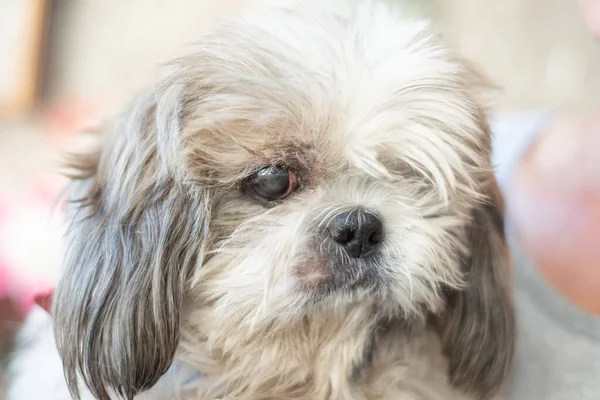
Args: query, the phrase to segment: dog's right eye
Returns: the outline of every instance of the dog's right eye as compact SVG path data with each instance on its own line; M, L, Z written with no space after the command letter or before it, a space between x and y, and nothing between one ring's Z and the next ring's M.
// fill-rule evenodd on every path
M261 169L249 176L246 182L246 186L256 195L265 200L270 201L281 200L289 196L297 188L297 180L294 171L285 166L277 165L273 165Z

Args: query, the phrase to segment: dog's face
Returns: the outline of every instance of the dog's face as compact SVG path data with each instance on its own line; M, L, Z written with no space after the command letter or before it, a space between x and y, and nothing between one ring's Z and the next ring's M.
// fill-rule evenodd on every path
M511 354L500 354L511 340L510 305L506 295L502 227L495 223L496 208L489 161L490 141L484 113L475 96L472 71L450 53L424 23L396 20L383 10L367 8L349 20L308 11L282 12L230 24L191 48L190 53L175 61L163 83L140 97L120 120L108 127L102 150L91 159L73 197L84 201L73 215L66 272L57 290L54 310L58 342L72 386L77 367L97 397L106 398L111 389L127 398L152 385L169 366L177 346L183 303L203 308L225 325L255 327L274 323L283 328L294 320L355 302L372 302L375 311L372 318L440 314L439 324L457 383L489 389L502 379Z
M220 317L240 323L296 318L320 302L373 298L388 312L415 312L423 303L432 308L438 305L441 285L455 286L462 279L458 259L470 210L485 197L484 189L490 168L488 160L489 139L481 110L465 85L464 66L448 60L449 54L420 23L390 27L386 37L369 27L350 27L342 21L323 21L323 27L295 16L265 22L264 29L250 23L200 44L185 76L195 82L187 95L195 101L183 123L186 158L185 171L198 187L207 188L211 195L210 247L203 266L197 269L198 295L222 308Z

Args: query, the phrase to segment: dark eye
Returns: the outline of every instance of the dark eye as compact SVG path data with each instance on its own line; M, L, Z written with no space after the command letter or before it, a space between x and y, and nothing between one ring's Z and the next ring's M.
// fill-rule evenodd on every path
M246 184L249 189L262 198L269 201L278 200L282 199L290 195L297 187L297 182L295 172L284 166L274 165L260 169L249 177Z

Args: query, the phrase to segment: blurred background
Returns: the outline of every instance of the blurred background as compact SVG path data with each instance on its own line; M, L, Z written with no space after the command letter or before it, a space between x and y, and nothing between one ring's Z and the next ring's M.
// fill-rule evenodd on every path
M77 145L77 133L97 117L118 108L150 80L158 65L181 47L213 29L221 19L266 6L292 4L290 0L0 0L0 352L7 352L20 320L30 305L31 294L52 286L59 266L58 257L63 226L59 215L52 213L56 198L64 182L57 172L59 154ZM482 69L502 89L493 106L496 112L560 108L582 109L600 101L600 51L586 30L574 0L387 0L390 4L433 19L451 42ZM321 0L333 9L342 12L348 9L349 0Z

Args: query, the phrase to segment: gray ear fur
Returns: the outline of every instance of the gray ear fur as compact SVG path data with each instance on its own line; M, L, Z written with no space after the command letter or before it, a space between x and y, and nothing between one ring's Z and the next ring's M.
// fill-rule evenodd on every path
M478 394L478 398L485 399L494 394L505 382L511 368L515 341L515 326L511 287L511 270L509 264L509 257L504 234L501 198L496 186L491 191L491 203L482 204L473 211L473 217L468 234L470 246L470 255L463 265L467 286L464 290L451 292L448 296L448 310L438 322L441 333L442 344L449 363L450 378L452 383Z
M157 104L157 95L153 92L140 97L117 123L102 131L104 144L98 153L80 159L75 163L79 173L74 178L74 188L71 194L70 228L68 232L64 274L56 289L53 310L56 340L72 396L79 399L80 391L78 383L81 378L97 399L107 400L113 396L129 399L153 386L170 366L179 341L180 313L187 280L192 270L201 260L209 222L209 205L207 192L198 187L185 184L174 169L171 151L179 133L180 110L176 96L163 96L164 102Z

